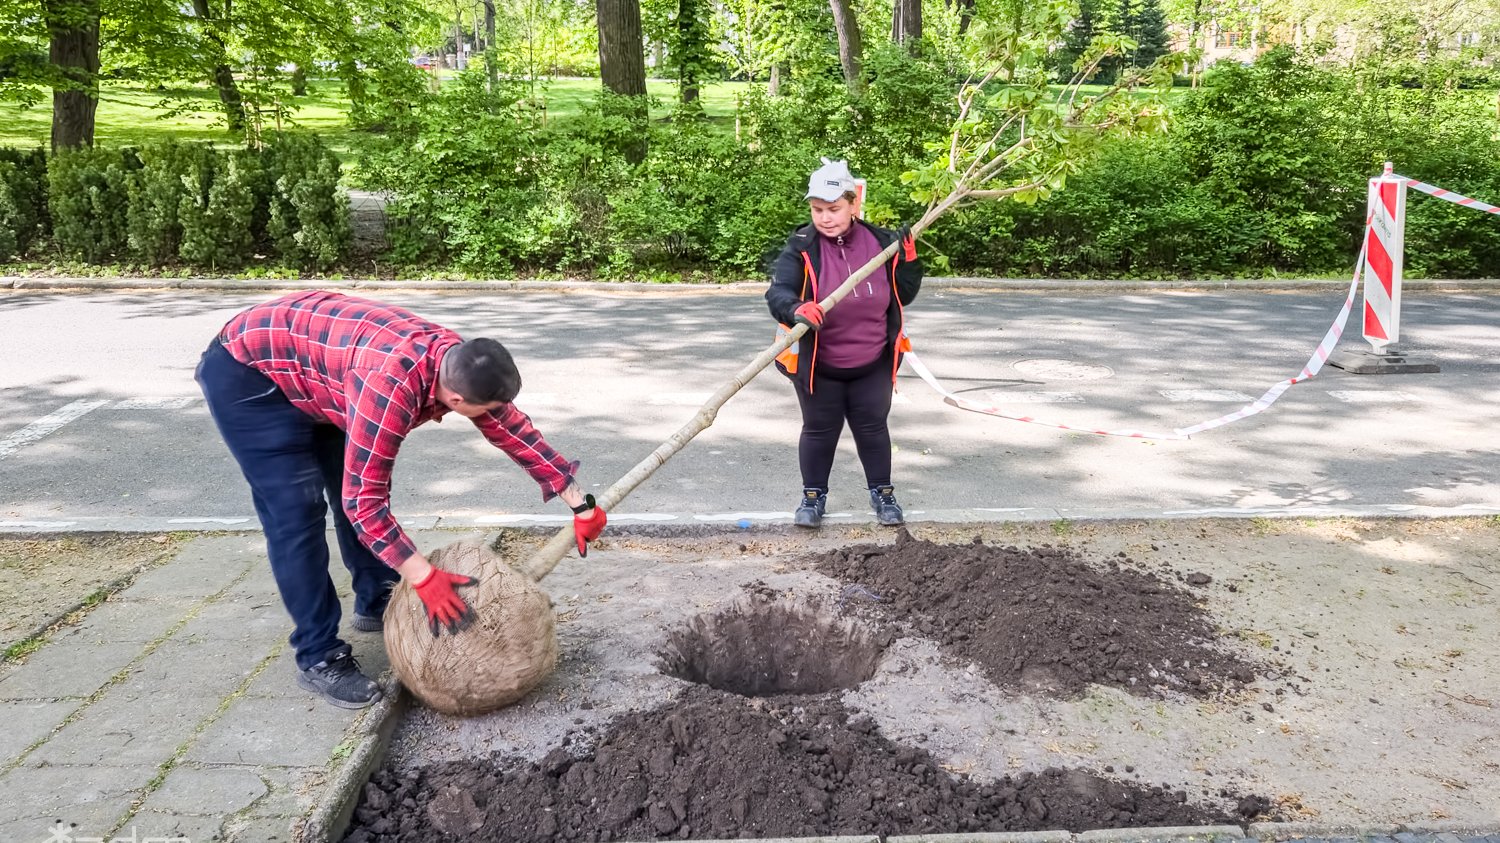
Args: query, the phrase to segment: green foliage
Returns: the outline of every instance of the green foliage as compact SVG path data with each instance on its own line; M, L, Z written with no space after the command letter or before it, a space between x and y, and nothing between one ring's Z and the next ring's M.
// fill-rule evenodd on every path
M186 191L181 198L178 212L183 232L179 255L185 262L213 269L231 269L240 266L249 254L252 241L251 225L254 208L254 195L248 170L257 166L256 158L249 152L220 152L206 146L195 147L189 158Z
M273 188L266 197L269 210L266 231L283 261L289 265L327 270L344 257L350 238L350 230L347 197L339 187L340 168L337 159L314 135L285 135L277 138L264 152L264 165L257 172L268 174ZM256 180L251 178L251 192L255 194Z
M69 258L92 263L107 262L125 254L128 240L128 183L141 164L132 150L115 150L81 148L58 152L48 162L48 200L54 238L60 251Z
M132 173L127 185L128 204L127 213L128 246L132 257L150 265L161 265L176 258L182 239L182 227L179 220L179 208L188 188L190 159L186 148L179 144L168 141L144 147L139 154L143 166Z
M0 148L0 210L0 236L5 242L0 245L0 252L4 257L24 256L35 242L46 234L50 226L46 204L47 162L44 149L20 150Z

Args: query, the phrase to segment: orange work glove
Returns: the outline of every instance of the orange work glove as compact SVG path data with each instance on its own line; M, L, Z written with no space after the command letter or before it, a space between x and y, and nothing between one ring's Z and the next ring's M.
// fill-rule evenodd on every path
M823 323L825 311L817 302L806 302L795 310L794 321L805 324L812 330L816 331Z
M578 550L580 557L587 557L587 543L598 539L607 523L607 517L605 511L596 505L595 497L589 493L585 498L585 505L589 508L582 513L575 513L574 526Z
M456 593L455 588L476 585L478 580L472 577L454 574L434 567L420 582L413 583L413 587L426 609L432 635L436 638L444 627L452 634L456 634L469 626L474 617L474 612L464 599Z
M904 226L897 232L901 243L901 248L898 250L899 260L909 263L915 261L917 257L916 247L914 238L909 227Z

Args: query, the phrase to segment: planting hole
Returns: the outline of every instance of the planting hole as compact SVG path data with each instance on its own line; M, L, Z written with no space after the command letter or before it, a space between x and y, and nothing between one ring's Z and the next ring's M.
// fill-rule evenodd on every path
M782 694L814 694L854 687L873 676L887 640L861 623L836 617L826 608L778 600L749 599L712 615L698 615L681 628L671 633L660 654L661 668L668 675L743 696L755 697Z

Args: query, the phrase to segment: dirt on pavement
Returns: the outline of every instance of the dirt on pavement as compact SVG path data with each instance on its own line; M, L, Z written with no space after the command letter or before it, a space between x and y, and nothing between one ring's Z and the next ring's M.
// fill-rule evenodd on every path
M399 806L421 787L440 807L410 822L491 822L488 811L514 794L555 809L577 794L544 771L641 763L649 774L653 756L598 758L606 746L667 746L668 723L735 725L754 747L774 736L752 724L766 711L782 711L775 731L801 749L807 729L842 730L862 758L879 759L874 740L913 760L947 798L986 787L1014 787L1025 776L1073 783L1071 791L1161 793L1205 817L1240 818L1241 807L1284 818L1340 823L1452 820L1494 822L1500 792L1500 731L1494 676L1500 673L1495 588L1500 585L1500 524L1488 518L1438 521L1198 521L913 527L917 540L953 545L954 557L973 556L976 534L991 558L1047 560L1028 564L1056 604L1035 621L1063 615L1096 585L1131 583L1124 595L1160 587L1154 599L1186 594L1197 615L1177 603L1155 615L1190 631L1179 640L1231 659L1203 671L1203 682L1122 683L1090 667L1059 672L1072 648L1017 651L1025 659L1054 659L1046 683L1013 682L958 633L965 623L941 623L943 581L902 580L896 532L857 528L807 534L670 532L611 536L586 561L570 560L543 583L556 601L563 654L557 674L520 704L485 717L457 720L420 709L409 715L370 794L404 795L366 819L403 823ZM673 636L697 622L740 609L755 596L841 609L877 630L883 649L872 676L851 688L794 705L706 690L668 674ZM685 806L679 817L669 777L645 781L647 795L615 826L632 835L678 822L665 836L720 834ZM1040 797L1050 819L1034 827L1066 827L1056 793ZM1134 673L1182 654L1168 649L1125 667ZM1028 607L1027 594L1013 587L997 600L1009 609ZM534 539L510 534L506 553L523 559ZM463 801L471 780L485 783L485 803ZM830 572L863 554L859 577ZM975 575L960 562L942 567L950 578ZM708 761L673 749L673 766ZM818 786L832 810L844 795ZM508 826L500 835L524 837L537 830ZM1257 670L1248 686L1235 671L1246 664ZM1127 604L1113 611L1117 619L1139 620ZM902 780L899 773L880 776L889 793ZM986 620L970 607L968 624L977 632ZM1085 825L1135 824L1092 816ZM555 810L562 840L572 821ZM1086 616L1103 618L1106 602ZM869 721L869 734L848 728Z
M7 606L0 618L0 653L30 635L42 624L95 595L117 581L165 557L178 543L169 534L141 537L101 534L38 538L0 538L0 600Z

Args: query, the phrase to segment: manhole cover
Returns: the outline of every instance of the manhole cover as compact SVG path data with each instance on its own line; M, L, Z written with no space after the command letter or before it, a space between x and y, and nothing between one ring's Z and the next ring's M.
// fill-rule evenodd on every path
M1113 375L1112 369L1106 366L1062 359L1040 358L1033 358L1015 362L1013 366L1017 371L1029 377L1047 381L1077 381L1103 379Z
M752 598L713 615L699 615L670 635L659 657L663 673L740 695L753 697L780 694L814 694L853 687L872 677L887 642L862 623L837 617L824 606Z

